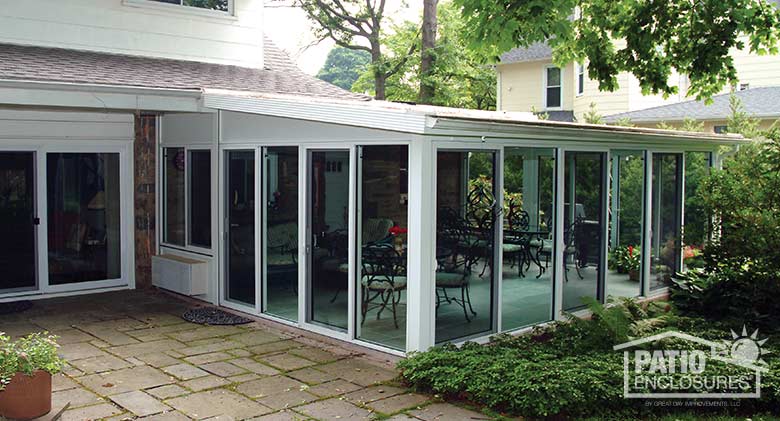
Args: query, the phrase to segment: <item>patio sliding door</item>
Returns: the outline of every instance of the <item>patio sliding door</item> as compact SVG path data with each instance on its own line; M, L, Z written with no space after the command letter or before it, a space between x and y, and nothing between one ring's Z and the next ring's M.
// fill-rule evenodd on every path
M610 157L609 236L608 241L608 266L606 274L606 295L616 297L634 297L642 294L641 274L643 273L642 255L645 185L644 181L645 167L644 151L627 151L612 151Z
M255 294L256 265L255 242L255 149L250 150L225 150L226 179L225 202L225 229L226 233L225 256L226 261L225 272L225 298L230 301L246 305L254 306L256 301Z
M308 253L307 276L307 321L338 331L347 332L350 294L349 289L350 187L350 149L328 150L313 150L309 151L307 156L308 184L306 209L307 213L307 249Z
M0 277L0 293L36 289L37 283L36 264L36 226L38 222L36 213L35 186L35 152L0 152L0 230L0 236L5 240L0 243L0 260L4 269Z
M682 238L681 234L682 212L682 179L683 155L676 153L653 153L652 172L651 246L650 289L653 290L669 286L672 276L682 269Z

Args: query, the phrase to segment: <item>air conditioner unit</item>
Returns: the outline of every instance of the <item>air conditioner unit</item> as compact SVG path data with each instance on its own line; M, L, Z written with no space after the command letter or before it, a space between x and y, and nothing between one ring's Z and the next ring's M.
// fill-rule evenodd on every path
M152 256L152 283L154 286L189 296L206 294L208 287L209 266L208 262L171 254Z

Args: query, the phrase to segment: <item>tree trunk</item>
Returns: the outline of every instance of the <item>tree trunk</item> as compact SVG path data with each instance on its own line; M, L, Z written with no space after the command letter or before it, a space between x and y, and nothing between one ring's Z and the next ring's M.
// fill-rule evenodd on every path
M371 47L372 65L374 69L375 89L375 99L380 100L385 100L386 96L385 89L387 76L385 72L384 68L381 64L382 58L381 47L378 41L372 40Z
M435 93L435 85L432 80L432 73L435 59L433 51L435 47L437 30L437 6L438 0L423 0L424 4L422 28L421 62L420 71L420 89L418 98L418 102L424 104L431 104Z

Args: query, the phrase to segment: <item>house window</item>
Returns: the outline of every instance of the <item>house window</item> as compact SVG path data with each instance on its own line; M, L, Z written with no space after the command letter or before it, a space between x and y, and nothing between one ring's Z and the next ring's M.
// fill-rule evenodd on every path
M557 67L551 66L545 68L545 108L560 108L562 104L562 84L561 69Z
M164 190L163 211L164 224L163 231L163 243L180 246L191 245L196 247L211 248L211 152L207 150L187 150L182 147L172 147L163 149L164 164L163 169Z
M741 91L749 89L749 83L743 83L739 85L739 90Z
M724 134L728 132L728 126L724 125L715 125L713 128L714 133L719 134Z
M217 11L230 12L231 0L148 0L156 2L179 5L184 6Z
M579 63L577 67L577 95L581 95L584 93L585 73L585 66L583 63Z

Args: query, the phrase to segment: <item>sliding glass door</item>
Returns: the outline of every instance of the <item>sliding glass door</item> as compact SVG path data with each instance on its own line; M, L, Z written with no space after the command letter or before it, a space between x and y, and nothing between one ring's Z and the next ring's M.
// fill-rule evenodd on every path
M255 272L256 268L255 235L255 150L229 150L225 152L226 174L226 231L227 235L225 248L226 268L225 275L226 287L225 298L229 301L254 306L255 302Z
M606 295L616 297L634 297L642 294L641 278L642 270L642 248L644 204L644 184L645 164L643 151L612 151L610 162L610 174L608 266L606 277Z
M0 260L4 269L0 275L0 293L35 289L37 284L36 271L36 231L35 227L37 223L35 193L35 152L0 152L0 231L0 236L5 240L0 243Z
M652 174L651 245L650 288L652 290L669 286L672 276L682 269L682 240L681 235L682 201L682 172L683 154L653 153Z

